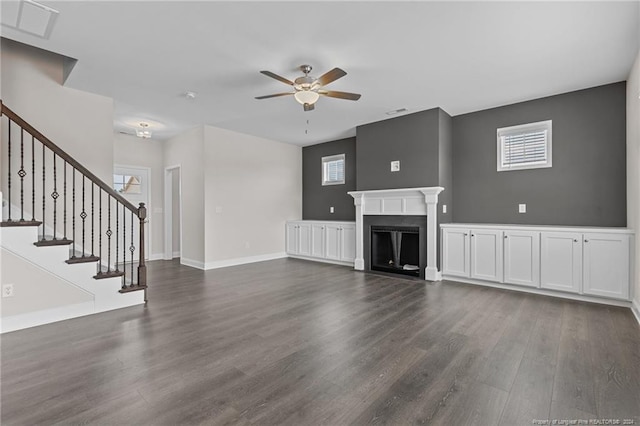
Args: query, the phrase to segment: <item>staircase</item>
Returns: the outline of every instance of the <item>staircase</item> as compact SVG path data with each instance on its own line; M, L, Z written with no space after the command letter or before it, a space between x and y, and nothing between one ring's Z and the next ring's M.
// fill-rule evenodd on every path
M117 308L147 301L147 287L144 242L146 211L144 203L136 207L0 101L1 113L3 215L1 225L2 247L94 295L96 312Z

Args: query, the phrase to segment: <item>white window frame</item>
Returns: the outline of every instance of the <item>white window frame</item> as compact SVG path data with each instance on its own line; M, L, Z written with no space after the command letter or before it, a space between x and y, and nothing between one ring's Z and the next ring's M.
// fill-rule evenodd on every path
M322 157L321 168L322 177L321 175L322 182L322 186L332 185L336 185L345 184L346 171L345 154L339 154L330 156ZM342 160L343 166L343 173L342 180L337 180L333 181L328 179L328 166L330 162Z
M509 171L552 167L552 120L547 120L538 122L501 128L497 129L497 171ZM528 133L538 132L541 131L546 131L546 161L541 161L517 164L505 165L504 158L504 137L509 136Z

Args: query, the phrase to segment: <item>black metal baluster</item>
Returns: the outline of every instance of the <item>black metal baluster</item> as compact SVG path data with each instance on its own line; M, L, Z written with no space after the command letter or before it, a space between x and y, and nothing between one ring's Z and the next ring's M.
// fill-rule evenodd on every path
M115 205L116 222L115 239L115 272L119 272L118 262L119 250L119 220L118 203L116 200Z
M63 201L64 207L63 212L63 240L67 240L67 175L66 171L67 163L64 159L63 166L64 185L63 188Z
M124 273L122 285L122 289L126 289L126 211L124 203L123 206L122 212L123 224L123 233L122 231L123 239L122 245L123 253L123 271Z
M11 127L12 122L9 118L8 127L8 200L8 222L12 222L11 215L12 206L11 203L11 134L12 136Z
M94 194L95 192L94 183L92 180L91 193L91 246L91 257L95 257L94 250L95 221L94 204L95 206L94 199Z
M20 170L18 171L18 175L20 178L20 206L21 216L20 221L24 223L24 178L26 175L24 168L24 129L21 129L20 154Z
M107 237L107 256L108 260L107 265L107 273L111 272L110 264L111 254L111 237L112 233L111 228L111 195L108 194L107 201L108 218L107 219L107 229L106 233Z
M75 245L76 237L76 217L75 213L76 209L75 210L76 204L76 193L75 189L76 181L75 174L76 170L74 166L72 169L72 239L73 243L72 252L72 258L76 259L76 249Z
M53 240L57 240L57 199L59 195L57 191L57 179L56 154L57 153L53 152L53 191L51 195L54 201L53 204Z
M99 259L100 259L98 263L98 275L102 275L102 259L103 261L102 252L102 197L102 189L99 189L98 199L99 201L99 228L98 230L99 242L98 246L99 250Z
M45 186L46 180L46 169L45 165L46 161L45 156L45 146L43 142L42 145L42 202L42 241L45 241L45 232L46 214L45 216L46 210L46 184Z
M32 174L32 221L35 222L35 184L36 186L35 179L35 139L33 135L32 138L32 145L31 143L32 151L32 170L31 168Z
M82 198L81 202L82 206L82 210L80 214L80 218L82 219L82 256L84 259L85 255L85 237L86 223L87 214L85 208L85 176L86 175L82 174Z
M134 254L135 250L134 239L134 215L132 211L131 213L131 244L129 248L131 255L131 283L130 287L134 287Z

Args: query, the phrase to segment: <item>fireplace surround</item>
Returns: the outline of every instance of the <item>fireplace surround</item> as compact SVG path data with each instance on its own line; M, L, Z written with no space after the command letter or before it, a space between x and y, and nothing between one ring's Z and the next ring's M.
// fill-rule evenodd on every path
M438 194L443 191L444 187L421 187L419 188L410 188L362 191L354 191L347 193L353 197L356 210L356 255L354 266L355 270L367 270L365 263L365 234L369 234L370 230L364 227L365 216L421 216L426 217L426 236L420 238L426 246L426 266L419 265L425 272L419 276L430 281L441 281L441 273L438 269L437 262L438 255L437 238L437 212Z

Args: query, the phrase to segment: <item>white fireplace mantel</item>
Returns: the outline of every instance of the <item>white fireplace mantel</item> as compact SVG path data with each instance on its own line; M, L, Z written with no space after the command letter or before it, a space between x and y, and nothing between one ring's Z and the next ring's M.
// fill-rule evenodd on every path
M419 188L409 188L347 192L353 197L356 210L356 255L354 267L357 270L364 270L364 252L363 215L418 215L427 217L427 266L425 270L425 279L431 281L438 281L442 278L437 266L437 212L438 194L443 191L444 187L423 187Z

